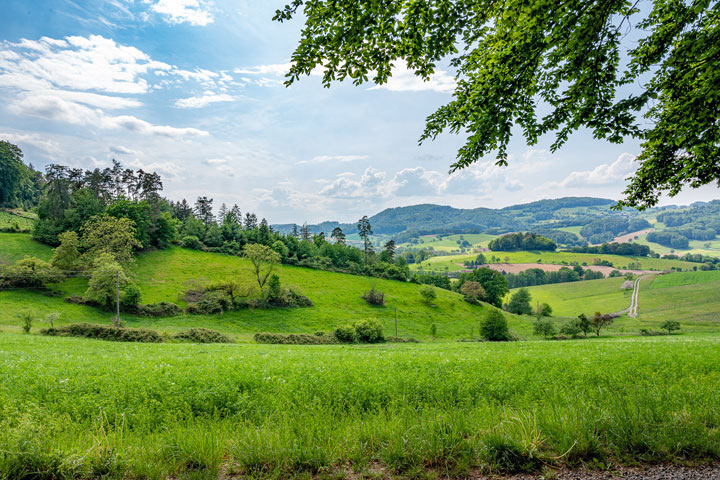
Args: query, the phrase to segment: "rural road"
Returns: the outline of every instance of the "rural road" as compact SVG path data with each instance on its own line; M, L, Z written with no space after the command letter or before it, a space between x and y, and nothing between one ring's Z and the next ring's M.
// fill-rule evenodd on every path
M641 279L647 275L641 275L634 280L633 285L633 291L631 297L631 302L630 306L626 309L616 312L615 312L610 315L620 315L628 312L628 316L633 318L637 317L638 313L638 304L640 284Z

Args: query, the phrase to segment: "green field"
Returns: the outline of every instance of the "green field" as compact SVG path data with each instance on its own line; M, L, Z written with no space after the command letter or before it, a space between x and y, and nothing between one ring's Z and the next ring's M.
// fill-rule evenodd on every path
M562 252L544 252L520 251L518 252L485 252L484 255L489 262L492 256L501 259L494 263L531 263L564 264L568 265L574 262L580 264L584 263L591 265L594 259L600 259L609 261L617 268L623 269L631 262L639 262L642 269L662 271L673 267L685 270L690 270L698 264L676 260L661 259L646 257L634 257L614 255L594 254ZM410 264L411 270L438 271L459 271L465 268L463 262L475 259L476 255L465 255L435 256L419 264Z
M384 324L386 334L395 335L395 308L397 308L398 335L429 339L431 326L436 324L438 340L477 335L478 325L490 307L476 306L465 302L460 294L439 289L433 305L427 305L419 294L419 285L403 282L343 274L290 266L281 266L276 270L284 285L296 287L311 299L315 305L307 308L282 308L233 311L218 315L192 315L155 319L124 315L127 326L141 326L167 331L199 326L216 329L233 335L242 340L249 340L256 332L267 331L289 333L313 333L317 331L329 331L341 325L365 318L376 318ZM132 270L133 278L141 290L143 304L167 301L185 305L179 297L189 280L206 281L237 279L249 288L255 280L249 262L237 257L190 250L175 247L167 250L149 252L139 255ZM87 287L86 279L72 279L54 287L64 295L53 297L37 291L15 290L0 292L0 328L19 330L20 323L19 314L29 312L39 317L55 311L63 313L59 324L82 321L108 323L110 314L90 307L69 304L62 298L71 295L82 295ZM50 249L31 240L28 235L0 234L2 245L11 245L9 258L21 258L23 252L33 252L46 259L50 257ZM370 307L360 296L373 286L386 294L386 307ZM528 322L508 315L512 331L523 338L532 334Z
M368 346L313 346L133 344L0 333L0 478L217 478L236 474L267 478L346 478L353 475L376 477L386 474L406 477L467 476L473 472L536 471L563 465L704 460L720 458L720 361L720 345L714 336L690 336L497 344L443 344Z
M533 297L531 303L534 307L537 302L549 304L553 310L553 316L560 317L577 317L581 312L591 316L594 312L610 313L621 311L630 306L632 290L621 290L621 286L625 280L621 277L613 278L527 287ZM508 294L506 301L510 299ZM517 290L513 289L511 294Z
M47 261L52 257L52 248L36 241L32 240L30 234L22 233L0 233L0 264L5 263L10 263L28 256L33 256L41 259Z
M466 241L472 245L469 249L480 248L487 248L489 242L498 237L494 235L484 234L457 234L440 237L433 235L422 236L418 237L418 243L403 243L398 245L398 248L431 248L434 250L447 252L460 251L461 247L457 242L461 242Z
M656 243L647 241L647 235L641 235L635 242L639 244L647 245L655 252L662 255L673 254L681 256L687 253L699 254L717 257L720 257L720 238L710 241L691 240L689 244L691 248L682 250L676 249L672 249ZM706 244L710 244L709 248Z
M649 328L666 319L676 320L686 327L698 330L704 329L711 331L720 327L720 271L710 271L708 272L686 272L660 276L642 285L639 297L639 319Z
M31 231L34 225L35 221L31 214L23 213L23 215L19 215L8 211L0 211L0 230L7 229L13 229L17 228L20 231L27 232Z

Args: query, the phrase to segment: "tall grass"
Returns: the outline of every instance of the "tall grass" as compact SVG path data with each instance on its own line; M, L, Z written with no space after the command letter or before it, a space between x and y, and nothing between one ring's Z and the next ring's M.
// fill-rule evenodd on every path
M258 477L283 478L306 475L331 476L345 471L372 472L378 469L405 476L416 476L429 469L441 474L460 475L472 471L498 472L533 471L559 464L720 459L720 345L712 336L662 337L552 343L326 346L123 344L97 341L4 334L0 336L0 478L30 478L31 472L44 472L40 478L86 477L211 478L234 473Z

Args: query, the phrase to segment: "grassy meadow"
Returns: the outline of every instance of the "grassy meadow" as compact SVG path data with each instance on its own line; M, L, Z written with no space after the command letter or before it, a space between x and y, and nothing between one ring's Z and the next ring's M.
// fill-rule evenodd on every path
M19 231L27 232L32 230L35 222L33 215L29 213L23 212L21 216L15 212L0 210L0 230L12 229L16 229Z
M426 304L419 293L420 286L416 284L329 272L289 266L279 266L276 271L284 285L298 288L314 302L314 307L298 308L251 309L227 312L221 315L185 315L166 318L150 318L122 315L128 326L139 326L171 332L196 326L216 329L247 342L256 332L302 333L327 332L339 326L365 318L376 318L384 325L386 334L395 335L395 309L397 309L398 335L429 340L457 339L478 334L478 326L490 306L469 305L458 293L437 289L437 297L431 305ZM138 256L130 272L141 291L143 304L167 301L184 306L181 295L192 281L205 282L235 278L248 288L253 287L255 280L249 261L236 257L173 247L167 250L147 252ZM75 278L53 286L62 296L49 296L43 292L30 290L13 290L0 292L0 328L19 331L21 322L19 314L29 312L40 318L51 312L62 312L59 324L82 322L108 323L111 314L94 308L65 302L64 297L83 294L87 287L87 279ZM30 252L48 260L51 254L50 249L31 240L29 235L0 234L3 246L10 245L0 255L0 260L22 258L21 252ZM531 324L524 319L508 315L511 331L522 337L532 336ZM373 286L386 294L384 307L369 306L360 296ZM435 323L436 335L431 337L431 327Z
M632 262L639 262L642 270L655 270L659 271L668 270L674 267L684 270L692 270L693 266L697 268L698 264L684 261L645 257L635 257L615 255L576 253L558 251L554 252L540 251L519 251L515 252L485 252L486 261L490 262L492 255L500 259L499 263L538 263L568 265L574 262L580 264L584 263L591 265L595 259L610 261L617 269L624 269ZM466 254L462 255L435 256L419 264L411 264L410 268L415 271L459 271L464 269L463 262L476 259L477 254Z
M707 461L720 458L720 344L715 337L698 335L551 342L475 343L361 346L317 346L133 344L0 333L0 478L215 478L238 474L254 478L350 478L398 475L409 478L543 470L561 465L601 467L610 463Z
M467 241L473 246L465 248L487 248L489 242L497 237L496 235L484 234L457 234L445 236L441 238L435 235L427 235L418 237L418 243L407 243L397 244L398 248L431 248L434 250L448 252L457 251L461 249L459 242Z

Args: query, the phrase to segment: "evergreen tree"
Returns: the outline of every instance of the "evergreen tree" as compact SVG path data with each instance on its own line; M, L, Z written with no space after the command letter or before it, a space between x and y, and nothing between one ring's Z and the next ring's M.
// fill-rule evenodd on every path
M336 227L332 230L331 234L331 238L335 241L336 244L341 245L345 245L346 243L346 237L341 228L340 227Z
M214 222L214 216L212 212L212 206L213 200L212 198L208 199L207 197L203 196L198 198L195 204L195 213L198 218L207 226Z
M368 265L368 255L370 248L370 237L373 233L369 220L367 216L363 216L358 222L357 226L359 235L363 239L364 249L364 256L365 264Z

